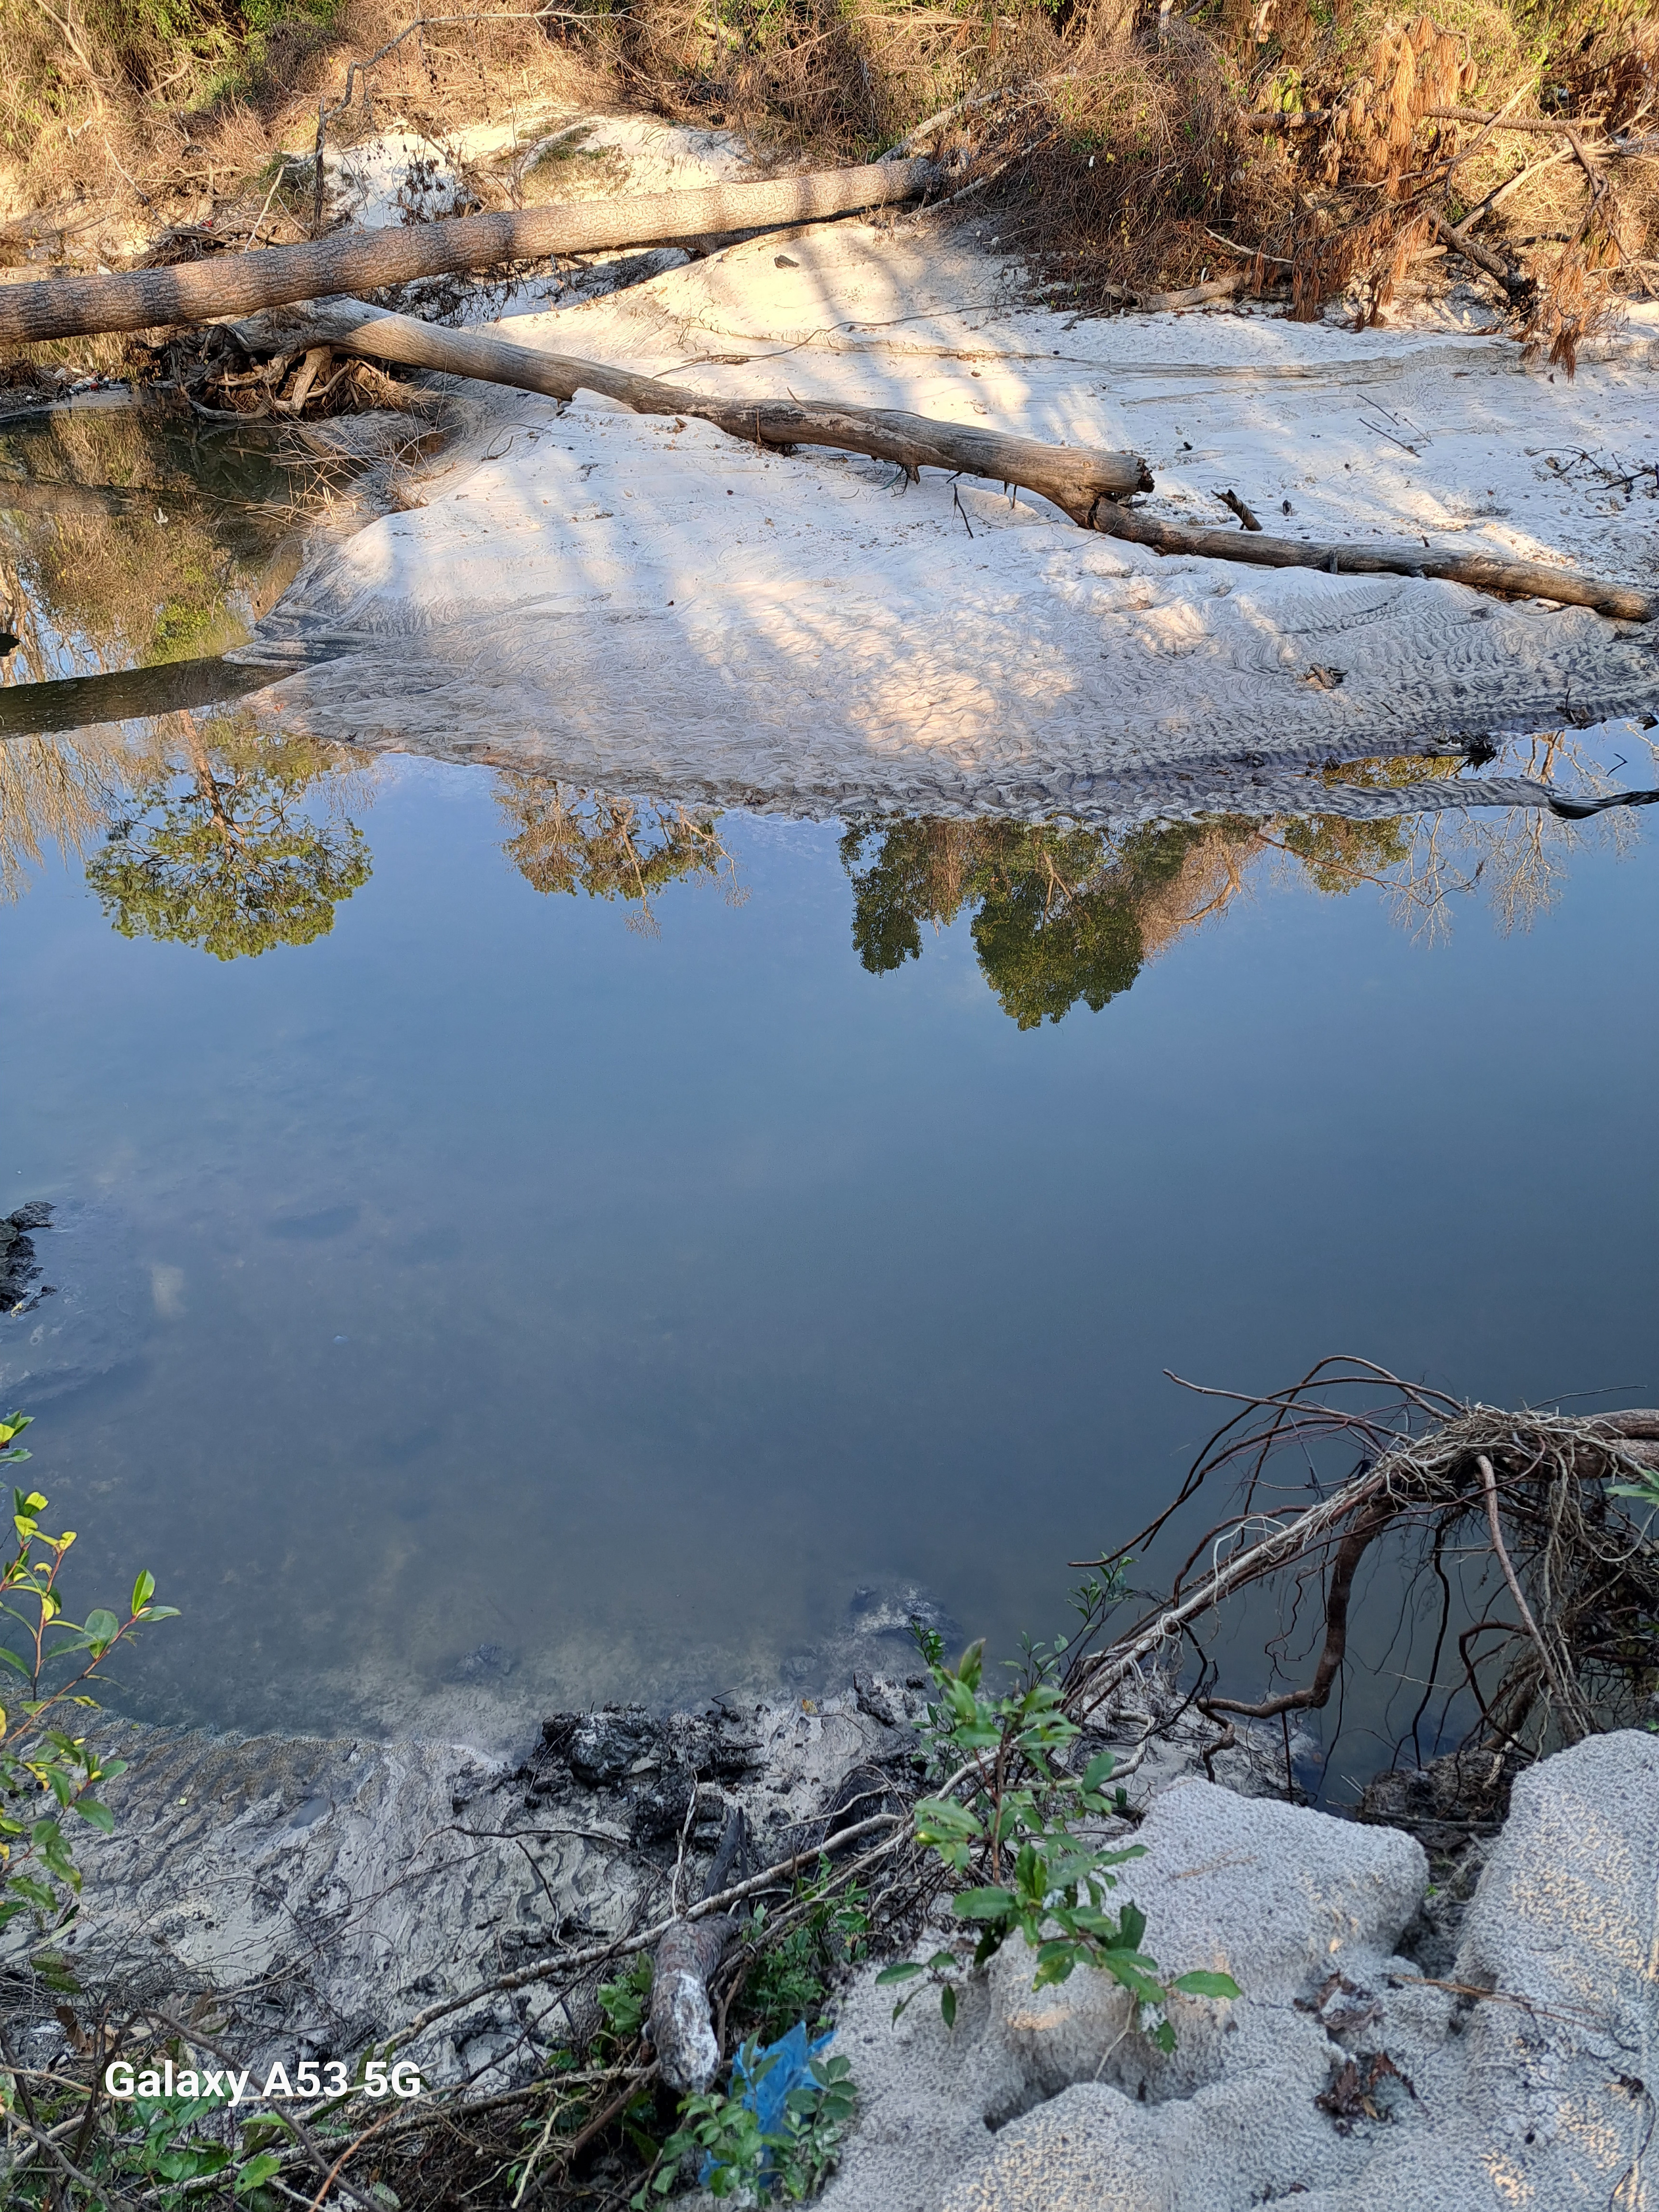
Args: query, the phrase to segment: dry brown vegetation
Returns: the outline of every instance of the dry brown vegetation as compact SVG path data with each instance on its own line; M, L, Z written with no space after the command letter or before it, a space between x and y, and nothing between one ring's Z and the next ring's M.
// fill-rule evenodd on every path
M1086 311L1227 268L1291 282L1297 312L1311 315L1346 289L1362 315L1378 314L1407 271L1458 225L1526 316L1528 337L1568 366L1613 287L1646 288L1659 207L1659 9L1644 0L1448 0L1431 15L1393 12L1380 0L1204 0L1180 15L1123 0L579 0L536 14L504 5L419 20L376 0L0 0L8 258L108 256L124 224L127 258L173 258L302 233L315 216L307 161L321 102L331 144L397 122L441 142L464 125L488 121L531 142L557 112L624 106L733 131L763 158L824 161L872 154L936 118L928 141L964 155L986 186L1005 242L1025 246L1047 282ZM560 186L509 158L468 176L479 204Z

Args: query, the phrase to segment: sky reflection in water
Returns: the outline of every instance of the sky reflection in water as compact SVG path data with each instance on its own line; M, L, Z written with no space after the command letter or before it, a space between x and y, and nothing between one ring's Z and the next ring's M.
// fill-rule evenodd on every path
M1569 833L1536 817L1376 825L1226 822L1124 836L988 823L832 829L628 807L534 780L258 742L234 711L125 754L93 736L3 748L5 1186L83 1205L60 1249L97 1250L102 1334L76 1386L15 1392L38 1419L32 1476L82 1535L88 1587L143 1557L184 1613L125 1672L138 1710L234 1725L459 1727L493 1741L554 1705L775 1680L779 1659L833 1632L858 1586L915 1581L994 1640L1055 1626L1066 1565L1148 1517L1213 1419L1162 1374L1270 1386L1343 1349L1494 1401L1610 1387L1626 1401L1654 1393L1652 1101L1659 1066L1653 853L1626 826L1582 833L1564 895L1543 905ZM12 1370L54 1302L0 1328Z

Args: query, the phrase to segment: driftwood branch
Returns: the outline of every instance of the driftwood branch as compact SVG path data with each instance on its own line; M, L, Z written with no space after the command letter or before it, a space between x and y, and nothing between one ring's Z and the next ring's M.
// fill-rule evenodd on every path
M1536 289L1533 281L1514 269L1498 253L1471 238L1467 225L1454 227L1444 215L1437 210L1430 210L1430 221L1436 234L1450 250L1459 253L1499 283L1513 303L1527 298Z
M1540 1630L1522 1589L1503 1535L1496 1478L1491 1457L1483 1454L1477 1456L1492 1547L1525 1630L1535 1646L1555 1698L1558 1723L1576 1740L1595 1731L1595 1723L1575 1683L1570 1686Z
M1289 539L1270 534L1197 527L1170 522L1103 501L1091 519L1094 529L1170 555L1188 555L1274 568L1301 567L1340 574L1394 574L1449 580L1489 593L1542 599L1589 607L1613 620L1649 621L1659 614L1659 597L1634 586L1531 562L1409 544L1334 544Z
M289 352L320 339L340 350L521 388L568 401L580 388L596 392L637 413L700 418L748 444L782 449L805 443L864 453L902 466L913 477L923 465L1019 486L1043 495L1085 527L1097 506L1152 488L1152 477L1140 456L1083 447L1062 447L894 410L865 408L823 401L737 400L717 398L634 372L520 346L480 332L457 331L343 301L307 307L302 333L275 325L240 324L236 333L253 351L276 345Z
M75 276L0 288L0 344L10 345L228 318L328 294L362 294L422 278L562 254L605 250L810 222L917 197L939 173L931 161L915 159L658 196L549 205L386 228L344 230L307 243L257 250L151 270Z
M1450 121L1524 135L1562 135L1586 124L1599 126L1600 118L1579 118L1577 124L1562 119L1527 118L1461 108L1431 108L1423 112L1425 118ZM1242 112L1239 120L1243 127L1261 132L1273 133L1318 125L1330 120L1336 110L1327 107L1310 107L1291 111L1270 110Z

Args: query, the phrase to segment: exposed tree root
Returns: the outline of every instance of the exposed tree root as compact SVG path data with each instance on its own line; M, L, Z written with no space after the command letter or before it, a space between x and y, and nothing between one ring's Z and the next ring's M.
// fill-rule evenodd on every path
M1647 1539L1644 1503L1627 1506L1613 1491L1659 1466L1659 1408L1591 1418L1462 1405L1360 1361L1328 1359L1287 1392L1249 1398L1197 1461L1176 1504L1186 1504L1208 1477L1241 1462L1247 1470L1238 1507L1192 1551L1163 1606L1072 1668L1067 1698L1079 1717L1098 1711L1134 1672L1168 1651L1228 1599L1263 1583L1278 1587L1287 1632L1303 1600L1316 1591L1321 1632L1309 1680L1250 1699L1204 1682L1196 1703L1226 1733L1236 1717L1262 1721L1327 1706L1350 1663L1351 1612L1358 1571L1384 1538L1400 1547L1403 1589L1433 1577L1439 1591L1432 1660L1412 1678L1422 1692L1401 1750L1437 1704L1437 1737L1461 1714L1463 1750L1527 1761L1564 1742L1640 1717L1659 1676L1659 1551ZM1335 1443L1362 1452L1360 1470L1300 1508L1267 1499L1269 1462L1287 1449L1297 1457L1304 1496L1310 1459ZM1314 1394L1376 1389L1393 1394L1384 1410L1355 1412ZM1177 1509L1173 1507L1110 1560L1140 1552ZM1462 1569L1455 1595L1444 1568L1449 1559Z

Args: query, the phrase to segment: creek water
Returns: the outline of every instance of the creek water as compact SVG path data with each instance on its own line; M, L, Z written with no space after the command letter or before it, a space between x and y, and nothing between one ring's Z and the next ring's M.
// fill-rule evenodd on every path
M1534 816L1372 825L1237 822L1107 835L997 823L827 825L636 807L493 771L257 738L228 709L5 745L0 1021L6 1041L0 1206L49 1199L59 1212L35 1244L50 1297L0 1323L0 1395L37 1415L28 1477L73 1527L82 1601L109 1603L143 1565L181 1612L118 1670L130 1710L222 1726L454 1731L505 1745L539 1713L592 1700L810 1682L864 1593L915 1589L997 1646L1060 1625L1071 1561L1117 1543L1163 1505L1221 1410L1165 1378L1261 1389L1345 1351L1489 1402L1652 1402L1659 1209L1650 1123L1659 1076L1659 867L1631 821L1573 830Z

